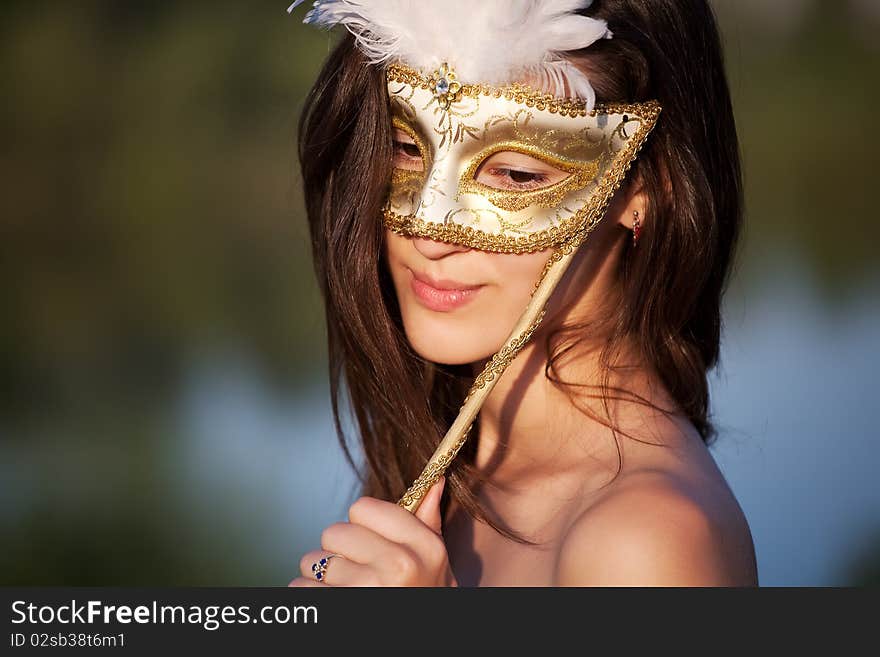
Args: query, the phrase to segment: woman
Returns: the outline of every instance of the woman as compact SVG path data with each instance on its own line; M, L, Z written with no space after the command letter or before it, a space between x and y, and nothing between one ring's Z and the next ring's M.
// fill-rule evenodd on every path
M294 586L695 585L757 585L754 549L746 519L706 447L715 434L709 415L707 373L718 361L721 300L740 228L742 195L737 138L715 20L706 0L608 0L536 3L511 1L432 10L422 5L419 28L407 24L399 3L380 3L390 14L370 14L369 3L322 2L310 14L313 23L345 25L351 33L335 48L311 93L301 121L300 154L316 269L326 304L334 414L346 454L338 403L344 377L365 457L364 494L349 510L349 518L324 530L320 548L303 556ZM420 473L454 419L475 378L502 346L561 245L533 239L532 216L559 226L584 214L573 203L601 212L550 299L543 320L510 362L484 401L468 442L412 514L395 503ZM492 94L510 73L514 82L579 103L568 118L565 104L546 108L541 95ZM469 110L450 67L406 66L448 55L480 106ZM619 183L602 198L592 163L619 170ZM626 158L588 154L591 148L635 139ZM503 116L519 140L507 141L493 131ZM658 121L648 110L655 99L663 109ZM461 117L474 115L482 119L469 126Z

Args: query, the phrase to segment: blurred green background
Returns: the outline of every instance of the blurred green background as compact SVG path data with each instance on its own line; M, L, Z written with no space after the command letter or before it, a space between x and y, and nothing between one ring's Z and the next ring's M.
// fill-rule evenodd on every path
M3 183L0 300L0 535L3 584L138 585L283 585L296 574L299 558L354 497L354 483L332 435L327 386L323 317L312 270L295 153L297 115L334 38L287 15L285 3L80 0L76 3L6 0L0 8L0 179ZM739 266L727 300L727 329L722 371L713 380L713 402L721 433L715 453L751 521L764 584L859 584L880 582L880 497L874 473L880 462L877 430L869 409L875 404L880 283L875 218L880 7L876 1L717 1L746 171L747 225Z

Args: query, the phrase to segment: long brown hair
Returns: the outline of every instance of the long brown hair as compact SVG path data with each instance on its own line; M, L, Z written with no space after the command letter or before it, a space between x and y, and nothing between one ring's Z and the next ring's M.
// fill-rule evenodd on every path
M621 345L634 342L641 361L660 380L682 414L689 419L707 444L716 436L710 416L707 374L718 362L721 331L721 303L740 231L742 198L739 146L715 18L707 0L597 0L583 13L607 20L613 36L567 56L587 72L600 102L640 102L657 98L663 107L661 117L627 177L641 182L647 195L646 217L650 218L637 249L627 246L621 261L614 314L609 316L600 361L605 375L599 385L559 380L556 365L590 327L585 325L560 326L545 336L548 358L544 374L560 388L596 387L602 400L628 397L654 405L609 383ZM365 494L395 502L418 475L453 420L474 377L469 367L434 364L417 355L408 342L384 254L384 229L380 215L391 173L392 135L384 71L367 63L347 33L330 55L308 97L300 120L299 153L317 278L325 302L332 404L336 429L347 458L356 469L341 422L344 393L356 421L365 461L361 477ZM483 508L472 492L483 476L472 465L478 435L473 435L448 471L444 510L452 498L470 513L515 540L526 541Z

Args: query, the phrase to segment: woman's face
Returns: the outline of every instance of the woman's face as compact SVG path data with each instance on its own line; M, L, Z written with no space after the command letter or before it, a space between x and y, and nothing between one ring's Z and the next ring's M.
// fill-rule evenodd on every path
M413 96L425 92L390 83L389 92L399 105L393 129L393 169L400 180L413 179L421 189L430 170L431 192L428 203L403 194L401 214L417 213L422 203L439 217L448 209L437 199L457 199L456 194L470 194L470 188L463 192L458 177L478 184L478 199L496 194L500 201L490 200L494 204L538 198L543 188L560 189L583 173L591 179L598 173L591 168L601 158L596 148L624 152L620 134L629 139L631 133L617 131L602 141L582 136L589 129L610 131L599 122L591 128L567 127L571 119L552 114L531 122L530 113L505 98L484 98L478 109L489 115L483 132L470 127L468 147L436 126L436 113L422 107L426 98ZM386 227L386 258L400 307L405 332L415 351L428 361L452 365L473 364L491 357L503 346L527 306L553 249L519 254L492 252L422 237L409 237ZM591 287L590 275L599 269L579 252L568 279L579 278L571 294L558 288L552 300L562 307L561 298L573 298ZM571 203L586 203L576 186L571 197L565 196L564 209L569 212ZM595 256L611 252L606 244L589 250ZM484 216L471 210L467 211L483 220L502 215L494 211ZM601 235L606 230L597 230L590 243L604 242ZM621 126L635 119L617 118ZM456 121L471 114L453 114ZM457 211L450 204L446 216ZM497 151L491 139L502 145ZM517 206L510 209L514 220ZM392 201L396 198L392 181ZM468 163L465 173L458 170ZM562 153L551 153L551 146ZM519 145L526 141L532 148Z

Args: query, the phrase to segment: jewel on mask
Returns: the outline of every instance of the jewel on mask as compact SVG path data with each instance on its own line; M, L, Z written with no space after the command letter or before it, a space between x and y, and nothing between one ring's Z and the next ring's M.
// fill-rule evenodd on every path
M450 69L445 61L438 70L434 71L429 79L429 83L433 91L433 94L439 105L444 110L448 110L452 103L457 102L460 98L462 86L457 80L455 72Z

